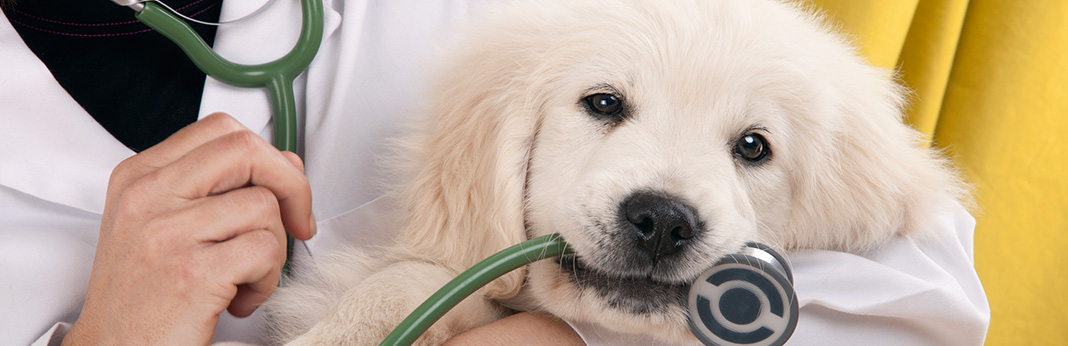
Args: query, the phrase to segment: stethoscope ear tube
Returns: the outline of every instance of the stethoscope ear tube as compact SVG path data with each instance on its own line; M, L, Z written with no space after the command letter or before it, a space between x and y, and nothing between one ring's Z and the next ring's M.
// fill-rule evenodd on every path
M793 279L789 264L784 257L765 245L757 243L749 243L739 253L728 255L700 275L690 287L688 301L690 329L699 340L706 345L726 346L731 345L783 345L792 334L797 324L799 307L792 284Z
M111 0L120 5L127 6L135 10L135 17L144 24L159 32L178 45L199 69L216 80L233 86L249 88L264 88L268 92L271 108L274 133L273 141L276 148L282 151L297 152L297 114L293 82L310 65L322 44L324 27L324 10L322 0L301 0L302 16L302 25L298 41L288 54L271 62L255 65L238 64L225 59L218 54L186 23L160 3L146 2L139 0ZM290 261L293 257L294 238L287 234L287 256L282 272L283 281L288 275Z

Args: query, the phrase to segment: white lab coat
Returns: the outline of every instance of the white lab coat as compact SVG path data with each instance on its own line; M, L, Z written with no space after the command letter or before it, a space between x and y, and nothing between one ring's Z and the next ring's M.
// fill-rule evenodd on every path
M109 174L116 164L134 153L117 141L64 92L45 67L23 43L6 18L0 17L0 166L0 344L23 345L57 342L76 318L85 295ZM324 251L345 243L375 244L386 240L389 233L379 231L375 200L381 193L374 186L381 177L374 156L383 151L383 139L398 133L400 125L425 103L427 69L452 25L466 20L482 1L450 1L326 0L326 37L315 61L296 84L301 152L312 189L314 211L319 221L319 234L304 247L297 246L297 256ZM948 245L943 248L920 247L904 239L865 257L821 251L792 254L798 293L802 303L801 321L791 343L824 344L847 340L910 345L916 336L954 344L980 344L985 336L990 312L972 264L971 249L972 220L965 214L947 216ZM225 57L241 63L260 63L282 56L294 44L300 26L298 1L280 1L245 24L219 27L214 47ZM269 110L265 91L230 87L209 79L204 90L200 116L220 111L229 113L252 130L270 138ZM258 314L239 320L224 313L215 339L254 342L262 332L262 320ZM222 18L235 18L258 8L263 1L225 1ZM590 343L615 344L611 334L586 325L573 324Z

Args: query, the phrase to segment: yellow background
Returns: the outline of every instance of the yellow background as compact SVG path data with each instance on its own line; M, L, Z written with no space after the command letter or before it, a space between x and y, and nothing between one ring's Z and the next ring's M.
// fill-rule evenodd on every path
M861 52L874 65L898 70L904 83L916 93L908 121L951 154L974 187L979 208L975 236L975 265L990 302L993 315L986 345L1068 345L1068 138L1068 1L1056 0L891 0L869 1L845 0L806 0L823 11L861 46Z

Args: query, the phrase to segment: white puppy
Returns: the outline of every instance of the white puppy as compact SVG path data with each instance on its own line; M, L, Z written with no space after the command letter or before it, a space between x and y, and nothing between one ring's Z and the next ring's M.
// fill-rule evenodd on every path
M461 271L503 248L537 236L560 232L577 255L539 262L494 281L440 320L419 342L437 344L461 332L499 318L516 309L540 309L569 320L599 324L608 329L646 334L667 342L694 342L682 304L685 285L719 258L754 240L779 249L813 248L861 251L895 235L914 235L928 227L936 213L966 196L966 188L936 151L921 148L920 135L902 123L904 92L887 71L871 67L820 19L797 6L771 1L732 0L644 1L561 1L520 4L494 12L451 52L439 77L434 106L403 145L403 180L397 192L397 245L371 254L356 249L317 260L320 264L277 293L268 306L278 342L294 340L294 344L376 344L424 299Z

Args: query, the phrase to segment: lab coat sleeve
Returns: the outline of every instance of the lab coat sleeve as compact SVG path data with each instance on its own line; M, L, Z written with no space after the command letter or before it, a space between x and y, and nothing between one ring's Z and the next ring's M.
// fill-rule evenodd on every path
M875 249L861 255L824 250L803 250L787 254L793 267L795 289L801 306L798 325L788 345L983 345L990 322L990 310L983 288L974 269L973 248L974 219L958 205L953 212L939 219L938 229L929 232L930 238L917 239L898 237ZM588 345L618 345L633 344L642 337L611 332L591 324L569 322Z
M64 322L59 322L52 326L46 333L29 345L32 346L60 346L64 337L70 329L71 324Z

